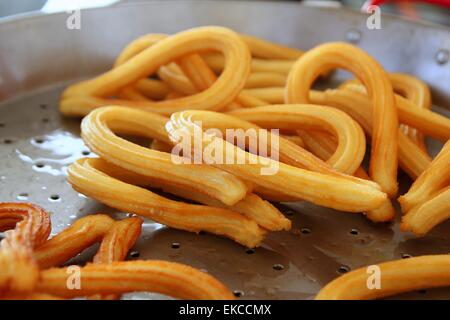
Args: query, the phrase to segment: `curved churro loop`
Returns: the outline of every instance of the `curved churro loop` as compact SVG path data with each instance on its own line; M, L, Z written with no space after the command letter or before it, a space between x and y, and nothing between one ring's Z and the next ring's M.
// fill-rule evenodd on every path
M429 199L422 204L419 204L405 214L402 219L401 228L404 231L411 231L418 235L422 236L429 232L434 227L450 217L450 186L446 186L443 190L437 192L437 194L429 197Z
M329 162L334 168L334 163L330 161L330 159L337 147L337 143L334 138L325 132L315 131L309 131L307 135L300 131L299 133L306 145L308 149L323 160ZM396 212L390 200L386 198L386 201L377 209L367 211L366 214L369 219L374 222L380 222L391 221L395 216ZM369 176L361 166L353 173L356 177L367 180L371 180Z
M372 290L368 288L369 277L373 274L373 268L371 271L366 267L355 270L343 275L329 283L319 292L315 299L320 300L356 300L381 298L405 292L416 290L446 286L450 285L450 255L430 255L398 260L378 264L380 279L380 287Z
M427 109L431 109L431 94L428 86L421 80L407 74L399 73L390 73L389 75L394 91L408 100L415 106L418 108ZM423 150L427 153L427 149L424 140L424 136L415 128L405 125L401 125L400 127L405 135L406 135ZM344 82L341 87L345 88L348 84L359 83L357 79ZM401 118L399 118L400 122Z
M450 138L450 119L431 110L415 108L410 101L398 95L395 95L396 104L399 120L401 123L417 129L424 134L445 142ZM365 107L372 104L370 100L366 95L366 91L362 85L348 84L348 82L343 89L337 90L329 89L322 92L313 90L309 91L309 98L311 103L325 105L329 105L341 109L347 113L349 113L343 109L347 103L350 104L360 103ZM261 88L250 93L256 97L264 98L269 100L276 104L280 104L284 103L284 96L285 90L282 88ZM353 91L360 94L356 96L352 96ZM372 119L372 113L368 116ZM345 102L346 98L351 101Z
M214 145L216 151L222 153L222 159L227 159L221 163L217 163L206 155L211 165L223 169L255 184L276 191L283 190L283 193L329 207L350 212L358 212L378 208L387 196L372 186L354 182L344 178L309 171L294 167L266 158L249 153L215 136L205 133L199 137L193 133L199 129L193 122L192 116L198 111L188 111L173 114L166 126L168 132L172 140L178 143L186 134L192 138L203 147ZM261 169L276 169L276 174L261 175ZM245 164L238 164L235 158L245 159Z
M218 79L209 89L194 95L177 99L154 102L114 100L115 104L141 108L148 111L153 111L158 113L167 114L188 108L220 110L234 100L244 86L250 71L250 53L244 42L231 30L220 27L201 27L179 33L162 40L132 58L121 65L93 79L70 86L63 94L60 106L61 112L66 115L85 115L94 108L104 105L111 104L111 100L104 98L116 93L120 90L153 73L161 66L171 62L189 54L204 50L216 50L222 53L226 62L226 67Z
M115 222L104 236L97 252L94 257L93 262L98 264L102 264L125 260L128 252L140 236L143 220L137 217L132 217Z
M329 43L318 46L309 51L299 58L290 71L286 87L286 103L309 103L309 90L313 83L321 74L334 68L343 68L353 73L364 83L373 102L373 127L371 159L369 172L374 181L378 182L383 190L392 197L397 193L397 144L398 122L392 86L386 73L378 63L366 53L357 47L343 43Z
M450 217L450 139L444 146L441 151L432 162L428 169L421 174L413 184L408 192L399 198L402 210L405 214L402 219L401 229L405 231L411 231L418 235L424 235L435 226Z
M136 88L150 98L161 99L161 97L167 90L164 83L165 82L175 90L183 94L188 95L194 94L198 92L194 87L190 81L177 66L176 63L161 67L158 71L158 75L164 82L152 79L142 79L137 82ZM249 46L252 55L263 57L271 56L281 58L289 56L297 58L303 53L301 51L274 44L263 40L248 36L241 36ZM132 42L121 52L114 65L116 67L124 63L131 58L157 42L167 37L166 35L158 34L150 34L140 37ZM250 75L245 86L249 87L284 86L286 81L286 76L282 74L273 72L258 72ZM182 60L188 61L188 65L195 66L195 59L199 59L199 55L192 55ZM197 74L207 74L208 69L206 72L204 67L198 70L194 70L194 80ZM214 75L213 81L210 80L207 86L203 86L200 91L210 86L216 80Z
M329 107L295 104L297 105L274 105L270 106L239 110L229 113L240 118L256 124L264 128L276 128L292 130L324 130L334 135L337 139L337 147L332 155L328 160L329 163L333 163L333 167L337 170L344 173L353 174L360 165L364 157L366 143L363 131L356 121L345 113L337 109Z
M415 206L425 201L436 192L450 183L450 140L449 140L432 162L430 166L419 176L405 195L399 197L399 201L402 207L403 212L407 212Z
M235 297L225 286L213 277L206 273L182 264L157 260L153 261L138 261L114 262L108 265L100 264L90 264L81 268L80 275L81 286L79 290L69 290L66 284L68 275L66 268L51 269L42 271L36 290L41 292L68 298L73 297L90 295L99 293L104 294L114 294L140 291L160 293L182 299L224 299L231 300Z
M396 94L395 99L400 122L414 128L418 129L424 134L445 142L450 138L450 119L444 116L427 109L422 109L418 108L411 102L400 95ZM337 90L340 91L351 91L366 95L366 91L362 85L351 84L346 86L346 90Z
M104 236L97 252L93 259L94 264L108 264L117 261L122 261L126 259L127 254L139 237L141 233L141 228L143 221L142 219L135 217L124 219L114 223L111 228ZM120 296L114 294L112 295L99 295L91 296L90 299L115 300L120 298Z
M286 218L271 204L252 193L248 193L242 200L231 206L227 206L219 201L192 190L184 189L175 184L167 183L163 183L154 179L142 176L113 165L100 158L85 159L84 166L101 172L111 177L136 186L156 188L172 194L210 206L215 207L228 209L242 214L254 221L263 228L270 231L289 230L291 226L291 222Z
M200 55L192 55L180 59L179 62L181 69L188 78L193 84L198 91L202 91L206 90L216 83L217 77L205 62ZM267 102L261 99L256 98L244 92L240 92L237 97L235 102L231 103L233 109L238 108L242 105L246 107L253 107L267 104ZM232 105L237 104L237 107Z
M80 159L68 168L68 180L77 191L108 205L123 211L130 212L147 217L173 228L195 232L204 231L226 236L248 247L258 246L263 239L264 233L255 222L237 213L230 210L199 205L188 204L167 199L148 190L119 180L106 175L95 167L95 163L89 163L87 159Z
M107 264L116 261L120 261L125 259L127 253L134 243L140 234L142 220L138 218L129 218L119 221L115 221L108 216L99 214L85 217L78 220L68 228L55 236L39 247L34 252L34 257L42 269L60 265L97 242L101 242L100 248L94 258L94 263L102 263ZM118 298L115 296L105 296L104 299L113 299Z
M115 222L113 219L106 215L99 214L84 217L74 222L70 227L66 229L35 249L33 255L39 266L42 269L60 265L72 258L86 248L102 240L104 236L112 227Z
M252 123L243 119L239 119L241 112L244 118L249 116L246 114L252 112L243 110L224 114L208 111L186 111L184 114L189 116L190 121L200 121L203 129L220 130L222 135L227 136L227 129L238 129L234 134L227 138L230 143L234 143L233 138L241 139L248 135L249 143L258 144L258 132L264 137L267 136L267 141L262 143L265 144L275 152L279 153L279 160L284 163L300 168L331 175L350 180L353 182L366 184L375 188L380 187L375 183L355 178L351 176L343 174L335 170L329 165L318 158L295 143L281 137L274 137L271 133ZM287 119L287 122L277 122L277 127L282 125L289 129L296 128L299 124L312 127L322 127L324 121L319 116L319 111L309 113L312 114L316 113L316 117L312 116L308 118ZM274 106L260 107L256 108L256 112L262 108L264 110L274 110L276 112L282 108L294 109L294 113L298 112L297 116L303 111L307 115L309 107L302 105L287 106L283 105L281 106ZM257 149L256 145L252 147L247 145L244 138L241 149L246 147L252 149ZM278 145L273 145L272 142L278 140ZM345 127L346 118L341 125ZM333 125L324 125L329 129ZM267 190L262 194L267 194ZM268 192L273 195L273 192ZM271 200L275 198L270 197ZM261 190L261 188L256 189Z
M12 290L18 292L24 292L32 290L38 278L38 269L32 254L34 248L45 242L51 230L51 223L48 213L39 207L28 203L0 203L0 229L5 230L10 228L15 225L14 229L6 231L4 239L0 243L0 292Z
M372 127L372 104L365 94L346 89L347 90L327 90L323 92L311 90L310 94L310 98L313 103L332 106L345 112L358 122L368 135L372 135L373 130ZM398 141L399 163L400 167L414 179L422 173L431 163L427 154L411 141L404 133L399 130L398 137Z
M240 34L241 39L246 43L250 50L252 56L265 59L298 59L304 52L298 49L292 48L268 41L263 39L248 35ZM116 66L124 62L160 40L161 40L168 36L164 34L147 34L136 39L127 46L120 54L115 64Z
M140 291L152 291L187 299L233 299L231 292L212 276L182 264L160 261L116 262L123 259L140 234L142 220L136 217L128 218L117 222L104 215L87 216L77 221L70 227L50 240L45 242L50 232L50 222L48 214L37 206L23 203L0 203L0 227L2 231L17 222L15 231L7 231L0 250L0 254L8 253L9 249L21 250L25 243L29 249L30 257L23 263L28 263L29 268L24 268L10 260L11 265L5 264L4 267L19 266L13 272L32 271L32 274L19 274L22 281L28 280L26 287L17 285L17 281L11 278L7 287L3 286L0 291L0 299L42 300L59 299L59 297L75 297L101 294L101 298L112 298L121 293ZM82 285L80 289L67 287L68 278L72 273L66 268L56 268L39 271L35 265L32 255L33 248L40 245L35 255L41 264L58 264L102 238L103 239L98 252L94 259L94 263L81 268L80 274ZM5 267L0 277L4 277L3 272L8 271Z
M111 130L126 133L136 134L144 137L155 138L164 142L170 142L163 128L168 118L159 115L129 108L113 107L105 107L93 111L82 121L82 137L91 150L115 165L136 173L183 186L188 189L192 189L216 199L228 205L232 205L244 198L248 190L247 185L238 178L230 174L209 166L201 164L184 164L183 159L174 155L153 150L132 143L115 135Z

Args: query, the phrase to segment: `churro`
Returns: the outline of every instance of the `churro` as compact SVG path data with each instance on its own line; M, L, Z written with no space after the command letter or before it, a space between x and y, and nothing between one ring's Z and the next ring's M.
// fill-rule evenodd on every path
M204 231L226 236L248 247L258 246L263 239L264 231L253 221L236 212L226 209L200 205L188 204L167 199L148 190L109 176L95 168L95 163L89 162L89 159L82 159L68 167L69 181L76 190L105 204L123 211L130 212L150 218L155 221L174 228L195 232Z
M192 53L202 50L217 50L223 54L227 62L225 68L215 83L208 89L194 95L177 99L153 102L143 101L133 101L114 99L113 104L141 108L145 110L165 114L189 108L219 110L234 100L244 86L250 71L250 62L251 58L249 50L245 43L231 30L221 27L201 27L178 33L159 41L121 65L95 78L71 86L64 91L60 105L60 110L64 115L79 116L85 115L90 111L100 106L110 105L112 101L108 97L115 94L120 90L156 72L159 67Z
M0 255L3 268L0 299L41 300L52 300L75 297L88 296L106 299L116 298L122 293L140 291L158 292L180 298L189 299L234 299L233 295L224 285L208 274L181 264L162 261L143 261L121 262L140 234L142 219L134 217L116 221L104 215L94 215L81 218L70 227L47 241L50 230L50 221L48 213L36 206L26 203L0 203L0 230L5 230L15 226L15 230L7 231L0 248ZM68 287L68 278L72 274L68 268L53 268L40 271L35 262L39 262L41 269L64 262L99 240L101 244L93 263L80 268L80 287ZM11 256L10 251L14 251L17 255ZM8 271L13 266L14 270Z
M379 286L372 289L368 288L368 282L371 275L366 267L352 271L334 280L321 289L315 299L320 300L357 300L381 298L405 292L416 290L446 286L450 285L450 255L429 255L381 263L374 266L379 268Z
M39 276L38 268L33 258L33 249L46 241L51 229L51 223L47 213L39 207L28 203L0 203L0 230L5 231L5 237L0 243L0 267L2 271L0 274L0 293L6 291L26 292L32 290ZM13 228L13 230L7 230Z
M392 197L397 194L397 137L398 127L397 110L395 105L393 88L385 71L372 57L357 47L343 43L328 43L316 47L300 57L290 71L286 87L286 103L308 103L310 88L319 75L334 68L343 68L352 72L364 83L373 102L373 128L371 158L369 172L374 181L380 184L381 188Z
M274 105L249 109L239 110L229 113L240 118L256 124L264 128L275 128L291 130L319 130L328 132L335 136L337 143L337 148L329 160L335 169L344 173L353 174L360 165L364 157L366 144L364 133L360 126L349 116L343 112L334 108L316 105L309 105L294 104L290 105Z
M422 173L412 185L407 193L398 199L405 215L402 218L401 228L405 231L412 231L418 235L424 235L435 226L449 217L450 213L450 171L449 167L450 161L450 139L444 146L428 168Z
M358 122L364 130L370 137L373 133L372 122L372 104L365 94L351 90L346 89L344 90L327 90L323 92L313 90L310 93L310 98L313 103L318 103L335 107L345 112ZM420 148L415 144L399 129L398 136L398 158L400 167L414 179L422 173L430 164L429 156ZM445 128L447 119L433 116L427 125L422 125L422 127L435 125L439 128L439 123L443 124L440 128ZM423 123L426 121L422 117Z
M419 79L407 74L399 73L390 73L389 75L394 91L408 100L412 103L412 106L416 106L418 108L427 109L431 109L431 95L430 90L426 84ZM415 128L402 124L400 127L405 135L407 136L424 151L427 152L423 134ZM348 84L359 83L357 79L343 82L341 87L345 88ZM399 114L400 122L401 120L400 116Z
M74 290L67 289L67 268L54 268L42 271L36 287L37 292L69 298L97 294L116 294L139 291L154 292L164 294L182 299L224 299L231 300L235 297L224 285L207 273L200 271L188 266L178 263L153 260L155 261L138 261L116 262L109 264L89 264L80 270L80 289Z
M227 160L221 163L217 163L210 159L211 165L222 169L260 186L277 191L282 189L285 194L307 200L317 204L345 211L356 212L374 209L380 206L386 198L385 194L372 186L354 182L344 178L314 172L290 166L271 159L249 153L218 137L203 133L200 141L194 141L203 147L210 143L223 152L222 157ZM196 139L194 131L198 129L193 121L192 115L197 111L174 113L166 126L171 139L177 143L186 134ZM261 175L261 168L271 169L276 168L276 174ZM237 164L236 158L246 159L245 164ZM225 152L225 150L233 150L233 152Z

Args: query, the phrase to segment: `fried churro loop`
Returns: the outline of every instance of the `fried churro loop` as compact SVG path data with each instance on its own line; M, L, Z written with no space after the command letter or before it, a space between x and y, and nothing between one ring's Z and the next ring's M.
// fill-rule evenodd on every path
M344 173L353 174L360 165L364 157L366 144L364 133L358 123L345 113L337 109L323 106L294 104L292 105L275 105L234 111L229 113L240 118L256 124L264 128L275 128L291 130L321 130L329 132L337 138L337 147L328 162L333 163L333 167L337 170Z
M9 259L2 270L2 279L8 267L18 267L12 272L19 273L21 282L17 282L15 278L8 278L8 286L1 286L0 299L41 300L49 300L85 296L107 299L117 298L120 293L140 291L152 291L186 299L233 299L233 295L224 285L208 274L181 264L162 261L144 261L122 262L140 234L142 219L134 217L116 221L104 215L93 215L82 218L47 242L50 231L50 222L48 214L37 206L20 203L0 203L0 230L4 230L16 225L15 231L7 231L0 250L0 255L7 254L10 249L19 250L26 245L28 258L21 266ZM81 288L69 288L67 284L68 278L71 274L67 268L54 268L40 271L35 264L33 257L39 262L41 268L61 263L98 241L102 241L93 263L81 268ZM27 263L29 268L23 268ZM29 272L21 275L20 272Z
M255 109L241 110L230 113L264 127L272 127L275 125L282 128L300 128L303 130L308 130L308 134L301 134L304 132L300 131L298 132L308 147L315 146L311 151L323 160L327 161L331 166L341 172L345 172L348 167L342 166L341 164L344 157L338 157L338 140L333 136L324 132L316 131L309 131L308 129L323 129L327 127L316 123L319 127L311 126L311 122L314 122L314 115L322 116L320 108L325 108L320 106L309 107L306 105L285 105L281 106L260 107ZM343 120L340 114L336 115L335 109L333 112L327 113L325 118L321 121L328 121L331 127L338 127L347 123L349 126L347 131L342 128L336 130L336 132L341 131L341 137L340 142L345 144L343 136L347 135L347 142L350 137L352 142L349 149L345 153L341 145L342 155L347 153L347 164L353 166L346 172L366 180L371 180L363 169L358 164L363 159L357 160L353 160L354 155L358 153L350 147L354 143L353 139L361 134L362 130L358 126L360 133L356 133L352 132L352 123L354 120L348 121L346 114ZM379 208L367 211L367 216L371 221L378 222L390 221L395 215L395 210L390 202L387 198L383 205ZM289 111L280 118L276 116L284 111ZM284 149L280 140L280 149ZM365 146L365 138L361 143ZM274 112L263 112L269 110ZM314 109L318 107L318 111ZM292 155L291 151L288 155Z
M248 193L242 200L231 206L225 205L219 201L192 190L184 189L175 184L167 183L163 183L154 179L142 176L113 165L102 159L86 159L85 166L95 169L123 182L142 187L149 187L159 189L165 192L169 193L210 206L215 207L228 209L242 214L253 220L259 225L265 229L272 231L285 230L289 230L291 226L291 222L287 219L271 204L252 193Z
M428 168L422 173L412 185L407 193L398 199L405 214L402 219L401 229L412 231L418 235L423 235L436 225L450 217L450 139L444 146Z
M333 106L345 112L358 122L364 130L370 137L373 133L372 125L373 121L372 112L372 104L365 94L351 90L346 89L344 90L327 90L323 92L311 90L310 94L310 98L313 103ZM410 140L400 129L398 135L398 149L399 163L400 167L414 179L422 173L431 163L427 154ZM445 123L445 118L441 119L437 121L430 121L438 126L438 123Z
M212 71L199 54L192 54L178 59L176 63L161 67L158 72L159 77L165 81L177 92L183 94L192 95L210 88L216 82L217 78L213 71ZM119 66L138 53L142 51L145 46L151 46L162 39L163 35L155 35L152 34L139 38L133 42L126 48L116 61L115 65ZM242 104L247 107L250 107L267 104L265 101L257 99L241 91L237 97L237 101L230 104L227 108L232 109L240 108ZM139 81L145 81L144 79Z
M372 186L355 182L345 178L319 173L301 169L247 152L211 134L204 133L198 137L193 133L199 129L194 122L194 115L200 111L186 111L173 114L166 126L168 132L172 140L179 143L185 135L192 137L200 146L205 147L211 144L217 146L216 150L221 150L222 158L227 160L220 163L214 162L214 158L208 159L212 165L234 174L259 186L275 191L281 190L287 195L296 197L310 201L314 203L345 211L356 212L373 209L379 207L387 196ZM261 175L261 168L278 168L275 175ZM236 158L246 159L245 164L237 164ZM233 150L233 152L226 152L226 150Z
M450 139L450 119L444 116L427 109L421 109L417 107L409 100L397 94L396 93L395 98L400 123L404 124L417 129L426 135L442 141L444 142ZM354 84L347 84L344 90L337 90L340 91L353 91L362 94L366 94L366 91L362 85Z
M33 258L33 249L41 244L45 242L51 230L51 223L48 214L41 208L32 204L26 203L0 203L0 230L5 231L5 237L0 243L0 283L0 292L12 290L18 292L26 292L32 290L38 278L38 268ZM7 230L13 228L13 230Z
M367 284L369 275L366 267L352 271L334 280L326 285L318 294L314 299L321 300L356 300L381 298L405 292L423 289L441 287L450 285L450 255L429 255L425 256L415 257L382 263L377 265L380 269L380 288L370 290Z
M141 227L143 221L139 218L129 218L118 221L116 221L105 215L99 214L84 217L78 220L68 228L58 234L39 247L34 252L34 257L41 269L44 269L62 264L94 244L100 242L100 246L94 258L94 263L100 263L107 264L116 261L120 261L125 259L127 253L140 235ZM95 299L117 299L119 296L96 296Z
M336 139L325 132L315 131L309 131L307 135L300 131L299 134L306 145L307 149L334 167L336 166L330 159L336 149L337 145ZM396 212L390 200L386 199L384 203L379 208L367 211L366 214L369 219L374 222L382 222L391 221L395 216ZM363 168L360 167L353 173L355 177L367 180L371 180L369 176Z
M405 98L412 103L412 106L423 109L431 109L431 95L429 87L421 80L407 74L399 73L390 73L389 75L394 91ZM427 152L423 134L413 127L402 124L400 127L405 135L409 138L423 150ZM349 84L360 83L357 79L343 82L341 86L343 89ZM400 113L399 115L399 120L401 121Z
M397 110L400 123L404 124L419 130L421 133L444 142L450 139L450 119L431 110L415 108L412 102L397 94L395 96ZM309 98L311 103L326 105L332 106L341 109L345 112L348 113L344 108L346 104L355 104L361 103L366 109L373 104L366 95L366 91L362 85L358 85L346 83L340 90L329 89L322 92L321 91L311 90L309 93ZM269 100L276 104L280 104L284 103L284 97L285 89L280 87L273 87L269 88L259 88L258 91L252 91L249 93L258 98L264 98ZM352 92L360 93L352 98ZM372 113L368 117L373 118ZM346 103L346 99L351 100ZM353 99L353 102L349 102Z
M42 245L35 249L34 253L34 257L41 269L45 269L50 267L62 265L65 262L86 248L98 242L100 242L114 224L114 220L106 215L98 214L100 215L93 215L82 218L76 221L68 228L53 237Z
M224 235L248 247L257 247L263 238L264 233L255 222L231 210L200 205L188 204L167 199L148 190L109 176L100 170L99 164L89 159L82 159L68 167L69 181L76 190L105 204L123 211L130 212L150 218L155 221L174 228L195 232L205 231L220 235Z
M141 228L143 221L142 219L136 217L133 217L117 221L113 224L111 228L104 236L97 252L93 259L94 264L109 264L113 262L125 260L128 253L139 237L141 233ZM120 296L115 294L110 295L99 295L91 296L90 299L115 300L120 298Z
M267 136L267 142L262 142L279 154L279 160L284 163L300 168L331 175L350 180L356 183L366 184L375 188L380 188L376 183L364 181L341 173L335 170L329 165L295 143L281 136L278 140L278 146L271 143L276 139L271 132L264 130L259 126L246 120L258 122L257 118L252 113L263 114L267 110L274 112L275 115L281 110L292 112L295 117L286 116L284 121L278 121L276 127L280 126L290 129L296 128L299 124L307 126L318 126L322 127L324 121L319 114L325 109L320 109L310 112L307 105L282 105L278 106L257 107L259 108L231 112L228 114L223 114L207 111L186 111L184 115L189 115L189 121L200 121L203 129L221 130L222 136L226 136L227 129L238 129L236 133L238 140L245 137L246 132L248 133L249 143L258 144L258 136L248 131L260 132ZM346 116L341 113L337 116L343 121L337 126L348 127L351 132L355 123ZM310 117L300 118L302 112L304 116L309 113ZM263 128L268 122L261 121ZM326 127L331 131L332 124ZM233 134L229 139L234 139ZM336 161L341 158L336 156ZM262 188L256 188L259 192ZM230 144L235 141L229 140ZM257 149L256 145L253 149ZM342 115L344 119L340 118Z
M423 204L419 204L405 214L402 218L402 222L401 227L402 231L412 231L417 235L422 236L429 232L433 227L446 220L450 217L450 185L430 196Z
M141 227L143 220L137 217L132 217L122 220L116 221L104 236L97 252L93 259L93 263L102 264L111 263L115 261L120 261L125 260L128 252L139 237L141 232Z
M114 100L114 104L119 105L141 108L145 110L164 114L168 114L188 108L219 110L234 100L244 86L250 71L250 62L251 58L249 50L245 43L231 30L221 27L201 27L178 33L164 39L149 47L121 65L95 78L70 86L63 94L60 105L61 112L66 115L79 116L85 115L90 111L100 106L111 104L111 100L106 97L116 94L120 90L156 72L159 67L192 53L204 50L215 50L222 53L226 62L225 68L219 78L209 89L194 95L177 99L154 102L140 101Z
M140 291L155 292L182 299L234 299L232 293L220 282L206 273L178 263L153 260L155 261L138 261L116 262L109 264L89 264L81 269L81 288L77 290L69 290L66 285L67 277L66 268L49 269L42 271L36 290L40 292L69 298L97 294L116 294Z
M233 175L203 164L183 164L181 157L175 162L174 155L145 148L119 137L114 134L112 130L122 133L133 134L170 143L164 128L167 118L159 115L129 108L113 107L105 107L93 111L82 121L82 137L91 150L101 157L118 166L141 175L152 177L170 183L174 183L182 187L195 190L218 200L228 205L232 205L244 198L248 190L247 185Z
M397 144L398 122L392 86L386 73L378 63L366 53L357 47L343 43L329 43L318 46L309 51L299 58L290 71L286 87L286 103L309 103L309 90L313 83L321 74L334 68L342 68L352 72L360 79L367 89L373 103L373 128L371 158L369 171L371 176L390 197L395 196L397 192Z

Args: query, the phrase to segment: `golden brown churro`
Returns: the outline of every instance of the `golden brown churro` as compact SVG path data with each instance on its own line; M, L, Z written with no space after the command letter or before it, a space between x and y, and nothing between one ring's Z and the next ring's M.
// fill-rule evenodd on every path
M208 207L210 206L188 204L167 199L148 190L119 180L109 176L95 168L95 164L90 163L86 160L80 160L69 167L69 181L76 190L99 201L117 209L141 215L174 228L195 232L204 231L226 236L248 247L258 246L263 239L264 233L255 222L236 212L227 209Z
M380 288L368 289L368 279L370 275L366 267L352 271L334 280L321 289L316 298L318 300L352 300L375 299L415 290L440 287L450 285L450 255L430 255L398 260L382 263L377 265L380 269Z
M105 107L92 112L82 121L82 137L91 150L101 157L120 167L139 174L175 184L204 194L217 199L228 205L232 205L244 198L248 190L248 186L238 178L213 167L201 164L190 164L179 165L184 162L182 158L140 146L115 135L112 130L116 132L136 135L171 143L163 129L168 118L158 115L129 108L113 107Z
M0 223L1 231L16 226L15 231L7 231L0 250L0 254L8 258L4 271L13 266L19 267L11 272L16 276L8 278L7 286L3 285L0 291L0 299L45 300L92 295L97 298L115 298L122 293L138 291L153 291L188 299L233 299L231 292L213 277L205 273L181 264L161 261L147 261L117 262L124 259L128 251L139 236L142 222L140 218L133 217L119 221L115 221L104 215L95 215L82 218L73 225L46 242L50 229L50 221L48 213L36 206L25 203L0 203ZM62 263L101 239L101 245L94 259L94 263L80 269L80 287L70 289L67 284L68 278L71 274L67 268L55 268L39 271L33 259L39 260L41 268ZM19 264L8 256L10 248L18 251L16 253L24 253L23 247L27 248L29 256ZM12 274L6 271L1 280ZM24 271L28 274L16 274Z
M45 242L51 230L51 225L50 220L45 211L37 206L27 203L0 203L0 230L5 231L5 237L0 243L0 268L2 271L0 274L0 293L11 290L18 292L26 292L32 290L38 278L38 269L32 254L34 248ZM13 228L13 230L7 230Z
M411 231L418 235L424 235L436 225L450 217L450 139L444 146L428 168L422 173L412 185L409 191L398 199L405 215L403 216L401 227L404 231Z
M349 116L343 112L334 108L316 105L308 105L294 104L292 105L275 105L234 111L231 114L240 118L256 124L264 128L275 128L291 130L320 130L329 132L336 137L338 143L334 153L328 161L334 163L334 168L341 172L353 174L362 162L365 152L366 143L363 131L359 125Z
M90 295L99 293L104 294L116 294L139 291L156 292L182 299L224 299L231 300L235 298L224 285L208 274L178 263L154 260L156 261L140 261L114 262L110 264L89 264L81 269L80 290L71 290L67 288L67 268L55 268L42 271L35 291L69 298Z
M415 106L418 108L427 109L431 109L431 94L427 85L419 79L409 75L401 73L390 73L389 76L395 92L404 97L413 104L410 106ZM400 127L405 135L407 136L424 151L427 152L423 134L416 129L416 128L405 125L401 125ZM358 80L352 80L344 83L340 86L345 88L346 84L359 83Z
M84 166L93 170L97 170L111 177L136 186L145 187L149 187L162 190L169 193L210 206L220 208L225 208L242 214L252 220L265 229L273 231L282 230L289 230L291 225L290 220L286 219L273 205L252 193L248 193L242 200L231 206L227 206L219 201L193 190L187 190L175 184L167 183L163 183L154 179L142 176L132 172L108 163L102 159L94 159L84 159Z
M75 116L85 115L94 108L105 105L111 105L111 100L106 97L116 94L120 90L156 72L159 67L191 53L201 50L215 50L222 52L227 62L225 68L218 79L209 89L194 95L177 99L156 102L138 101L133 101L114 99L113 104L140 108L150 111L166 114L189 108L218 110L224 107L234 100L244 86L250 71L250 62L251 58L249 50L243 41L235 33L228 29L220 27L201 27L170 36L158 42L119 66L94 79L85 81L71 86L64 91L60 106L60 110L63 114Z
M318 103L335 107L345 112L358 122L367 134L371 136L373 131L372 128L372 105L365 94L351 90L346 89L344 90L327 90L323 92L315 91L310 91L310 98L313 103ZM406 136L401 130L399 130L398 137L399 164L402 169L410 175L414 179L418 176L431 164L427 154L410 140ZM433 121L437 126L440 121Z
M299 58L289 73L286 89L286 103L309 103L309 91L313 83L321 74L334 68L343 68L353 73L364 83L373 102L373 129L371 159L369 172L374 181L380 184L381 188L392 197L396 195L397 191L397 138L398 122L392 86L386 73L378 63L366 53L357 47L343 43L328 43L317 47L309 51Z
M344 178L309 171L287 165L273 160L249 153L217 137L203 133L200 138L201 141L194 141L204 148L207 142L217 146L217 150L223 150L222 158L227 160L220 163L215 163L210 158L211 165L223 169L255 184L274 191L282 190L285 194L307 200L317 204L345 211L355 212L374 209L380 206L387 196L372 186L354 182ZM193 121L192 116L196 111L174 113L166 126L169 134L175 142L179 142L185 134L197 139L193 132L198 129ZM272 168L277 167L277 172L273 175L261 175L261 168ZM246 164L238 164L235 158L246 159ZM225 150L233 150L233 152L225 152Z

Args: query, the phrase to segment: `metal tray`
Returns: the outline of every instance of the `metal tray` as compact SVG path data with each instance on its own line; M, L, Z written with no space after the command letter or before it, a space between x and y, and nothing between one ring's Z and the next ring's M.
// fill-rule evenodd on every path
M82 216L98 212L106 212L116 216L125 215L78 194L66 181L65 168L76 159L90 153L79 137L79 119L66 119L57 110L59 95L64 87L75 80L97 74L109 68L114 58L129 41L142 34L153 32L172 33L199 25L224 25L239 31L305 49L326 41L352 41L376 57L388 70L406 72L420 77L432 87L434 102L442 108L435 109L449 115L450 101L450 62L445 61L445 50L450 50L450 31L436 26L413 23L382 15L382 30L367 30L365 16L351 11L309 8L294 3L250 2L229 2L157 1L143 4L132 4L81 11L81 30L68 30L65 25L68 14L34 15L0 21L0 101L0 172L0 201L32 201L52 212L53 233L57 233ZM142 235L128 259L162 259L184 263L206 270L221 280L242 299L312 299L322 286L340 274L357 267L412 255L450 253L450 224L445 222L424 238L418 239L409 234L399 233L397 224L373 224L361 215L338 212L305 203L280 204L282 211L293 220L292 232L271 233L261 248L249 250L227 239L205 234L198 235L167 228L149 220L145 222ZM408 293L394 298L438 299L450 298L450 288ZM163 296L132 293L124 298L167 298ZM406 191L411 181L400 172L401 192ZM90 249L74 259L79 263L88 260L94 250ZM440 145L430 140L430 149L436 153Z

